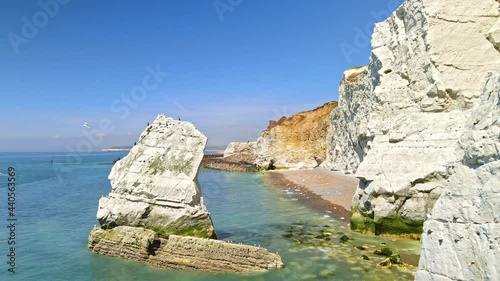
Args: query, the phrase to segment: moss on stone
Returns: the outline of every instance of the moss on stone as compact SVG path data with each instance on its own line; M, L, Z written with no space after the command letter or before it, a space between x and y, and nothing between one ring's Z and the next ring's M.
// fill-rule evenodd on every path
M163 160L161 156L158 156L155 158L150 162L148 167L151 173L151 175L156 175L156 174L165 172L166 168L163 163Z
M390 248L386 247L383 247L385 248L375 250L374 253L374 254L378 255L389 256L393 254L392 250Z
M399 254L392 254L394 255L390 255L389 258L390 259L392 264L403 264L403 263Z
M119 235L116 234L116 232L111 230L112 231L106 231L104 236L103 238L107 240L114 241L119 241L120 239Z
M353 208L350 221L351 225L351 229L358 232L366 234L375 234L375 224L372 218L366 216L360 212L357 208Z
M101 226L102 229L107 230L112 229L118 225L114 222L108 222L104 220L99 220L99 222Z
M167 237L172 234L182 236L191 236L203 238L216 238L215 232L210 218L206 218L202 219L194 220L187 218L181 218L173 222L165 222L164 219L152 217L150 217L144 221L144 226L162 235L163 237Z
M340 238L339 243L340 243L344 244L349 242L350 238L345 235L342 235Z
M375 235L382 235L387 234L394 235L403 236L411 238L411 237L419 239L419 238L423 231L423 222L414 221L410 223L406 222L400 217L388 217L384 218L379 218L375 220Z
M266 172L269 170L265 167L259 166L256 167L256 172L262 172L260 173Z
M351 229L358 232L366 234L385 235L393 235L395 236L418 240L423 230L423 221L413 221L403 220L400 216L373 219L359 211L357 208L353 208L351 216Z
M180 154L182 155L179 155L179 159L169 159L165 164L167 169L173 171L174 171L188 175L192 172L192 169L193 165L192 160L190 161L186 160L184 154Z

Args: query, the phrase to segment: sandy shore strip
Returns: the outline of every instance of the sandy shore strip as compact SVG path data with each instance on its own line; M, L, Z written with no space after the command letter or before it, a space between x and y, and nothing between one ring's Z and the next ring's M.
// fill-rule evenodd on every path
M343 173L330 171L322 168L318 168L310 170L290 170L270 171L263 177L263 181L266 185L285 190L300 202L315 209L322 211L339 221L343 221L347 223L350 221L350 206L358 183L358 179L352 176L343 175ZM294 192L297 188L301 192Z

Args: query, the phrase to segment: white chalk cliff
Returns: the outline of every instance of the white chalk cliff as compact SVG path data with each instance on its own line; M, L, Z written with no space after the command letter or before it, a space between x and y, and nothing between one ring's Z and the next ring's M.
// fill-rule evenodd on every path
M153 124L149 125L141 135L139 140L126 157L117 162L113 167L109 177L112 187L110 194L100 199L97 217L102 228L111 228L117 226L131 226L148 228L166 236L172 234L211 238L216 236L209 213L204 205L197 179L198 169L203 156L207 138L190 123L169 118L163 115L159 115Z
M424 223L424 232L422 238L422 251L416 280L500 280L500 74L490 76L487 81L479 105L473 112L460 139L458 149L463 156L462 162L452 167L454 173L450 178L450 185L443 193L432 210L431 217Z
M385 21L376 25L372 39L372 54L368 67L347 70L340 88L339 107L333 112L329 138L330 148L325 166L335 169L353 171L361 181L353 199L351 225L353 229L368 233L408 234L418 236L422 233L422 225L443 191L448 190L455 184L458 171L456 167L464 162L464 153L480 153L477 147L464 147L463 136L471 132L470 122L483 102L484 87L491 84L492 74L500 73L500 53L499 48L500 30L499 15L500 2L493 0L464 0L454 1L408 0ZM489 153L479 162L497 158L500 148L489 143ZM476 187L463 183L463 188L472 190ZM488 126L485 131L493 130Z

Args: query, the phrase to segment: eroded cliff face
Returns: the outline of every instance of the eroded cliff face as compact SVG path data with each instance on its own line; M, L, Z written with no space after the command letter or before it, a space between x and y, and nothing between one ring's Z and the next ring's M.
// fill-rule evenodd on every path
M421 281L436 280L500 280L500 73L489 77L486 83L479 106L474 110L466 125L457 148L463 156L461 163L452 167L454 173L450 178L450 183L437 202L432 211L430 218L425 222L422 240L422 252L416 279Z
M367 136L369 115L373 109L374 99L372 94L373 84L370 78L368 66L349 69L345 72L339 88L339 96L338 107L333 110L331 117L331 124L328 130L327 141L328 144L326 160L321 166L350 173L355 172L369 149L369 145L373 139L369 134Z
M337 102L330 102L313 110L296 114L288 118L284 117L277 121L270 121L269 127L264 131L258 139L256 146L257 156L256 165L263 167L268 167L271 162L277 167L297 168L304 167L312 168L317 166L325 160L327 146L326 139L332 110L337 106Z
M211 238L216 238L215 231L209 214L204 204L197 178L198 169L203 156L203 151L208 139L190 123L172 119L160 114L152 125L148 126L128 155L114 165L109 176L112 185L112 189L109 195L100 199L97 217L100 224L103 228L111 228L117 226L135 226L148 228L167 236L172 234Z
M380 234L408 234L418 236L422 233L422 225L443 190L450 186L450 177L457 172L452 168L463 160L464 149L456 149L471 117L480 102L480 97L490 73L498 73L500 68L500 54L498 50L499 2L494 0L454 1L408 0L387 20L376 25L372 40L373 49L370 63L367 68L345 73L349 77L357 71L356 79L344 79L340 88L339 108L332 114L332 126L329 135L330 148L326 163L333 168L343 170L353 170L361 180L353 201L351 227L362 232Z

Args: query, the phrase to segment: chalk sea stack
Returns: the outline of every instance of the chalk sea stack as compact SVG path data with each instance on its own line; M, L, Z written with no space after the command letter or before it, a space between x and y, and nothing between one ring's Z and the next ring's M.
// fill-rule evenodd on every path
M202 270L218 272L240 272L257 271L282 267L281 259L278 255L269 253L265 249L243 245L237 245L214 240L217 236L210 215L205 206L197 178L199 166L203 156L207 138L190 123L169 118L164 115L159 115L152 125L148 125L139 140L126 157L115 163L109 176L112 188L109 195L100 199L97 216L100 226L93 229L89 237L89 248L99 254L114 256L146 263L159 267Z
M209 214L203 202L199 185L197 181L198 167L201 161L207 138L190 123L179 121L160 115L153 124L148 126L128 155L114 165L109 176L112 187L111 193L106 197L100 198L97 217L102 229L111 228L122 225L144 227L155 231L165 236L172 234L192 236L206 238L216 238L216 234Z

